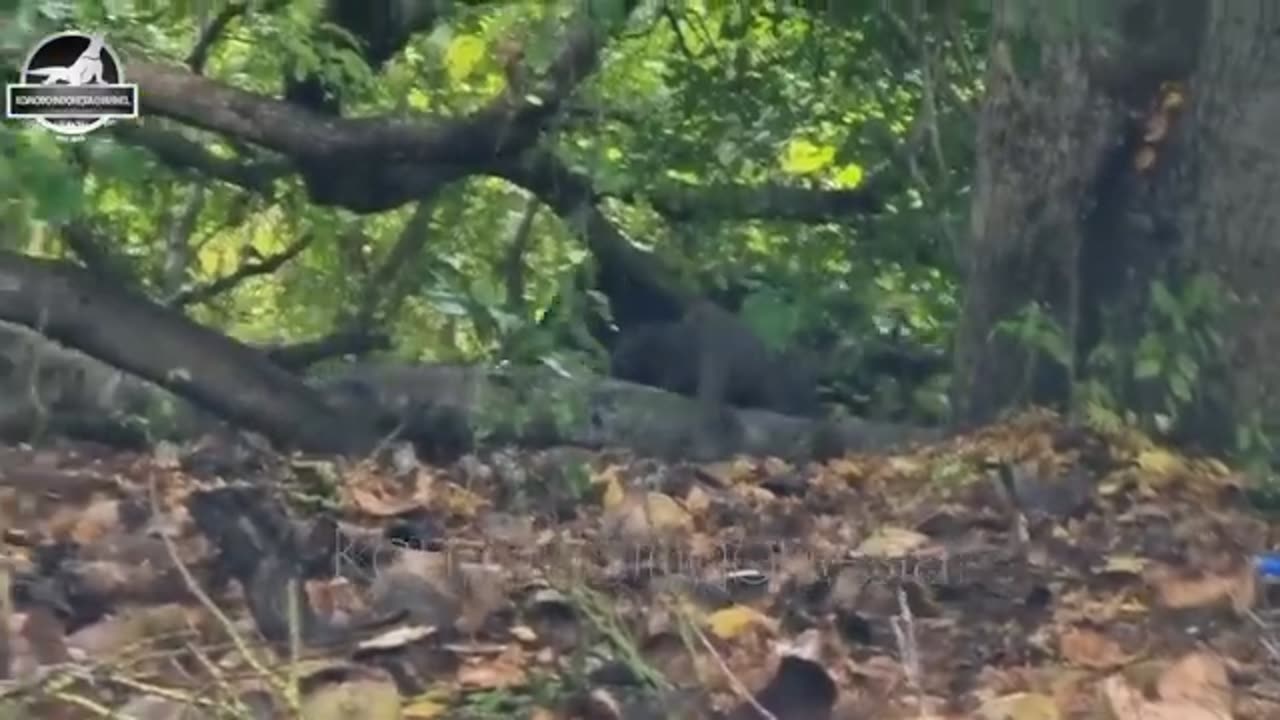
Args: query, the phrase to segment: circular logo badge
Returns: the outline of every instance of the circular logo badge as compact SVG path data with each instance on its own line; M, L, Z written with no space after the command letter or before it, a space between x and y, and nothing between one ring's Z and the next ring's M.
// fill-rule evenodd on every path
M123 69L118 56L100 34L69 31L47 36L28 55L22 71L22 85L10 88L9 107L11 117L24 117L32 119L45 128L64 135L83 135L104 125L115 117L137 117L136 86L125 85Z

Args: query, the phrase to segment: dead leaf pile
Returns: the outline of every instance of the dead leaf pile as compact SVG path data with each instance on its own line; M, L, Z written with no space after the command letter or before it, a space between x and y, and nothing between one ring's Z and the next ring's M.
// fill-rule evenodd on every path
M168 448L154 455L98 454L87 448L0 450L0 524L13 603L0 626L0 701L26 717L79 718L112 708L139 718L215 717L229 707L254 718L397 718L490 717L497 713L538 718L972 718L1014 720L1073 718L1280 718L1275 624L1251 557L1269 549L1273 522L1244 503L1243 482L1219 461L1179 456L1133 434L1103 436L1037 411L948 441L895 455L852 455L800 468L765 457L698 466L563 449L470 456L447 468L269 457L252 476L223 477L206 449ZM247 498L225 533L210 533L193 519L192 499L235 490ZM277 501L289 529L263 533L261 516ZM290 617L295 630L273 640L262 619ZM234 538L262 543L246 551Z

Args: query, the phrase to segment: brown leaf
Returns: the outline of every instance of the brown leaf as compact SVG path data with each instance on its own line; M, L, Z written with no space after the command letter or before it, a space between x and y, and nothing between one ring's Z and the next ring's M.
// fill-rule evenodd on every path
M929 543L929 538L921 533L908 529L889 526L884 526L861 543L855 551L856 554L871 557L886 558L901 557Z
M606 533L629 542L642 543L665 538L677 533L686 532L693 528L692 517L679 503L666 494L655 492L631 491L615 506L607 509L601 521Z
M527 677L523 667L528 663L522 653L509 650L493 660L469 663L459 670L457 678L462 685L474 689L500 689L513 687L525 684Z
M403 498L390 497L386 494L373 489L365 488L358 486L350 486L347 490L350 500L361 512L374 517L383 518L401 515L420 507L419 503L413 497Z
M301 704L300 716L312 720L401 720L401 698L395 683L386 673L367 668L353 668L346 672L335 668L319 672L303 680L304 694Z
M1256 574L1247 564L1243 564L1237 571L1225 574L1201 574L1195 575L1177 572L1163 566L1153 567L1147 574L1148 583L1154 587L1160 604L1169 608L1180 609L1211 606L1228 601L1235 611L1241 612L1252 607L1256 599Z
M1059 649L1065 659L1079 666L1092 669L1110 669L1118 667L1129 661L1132 656L1125 653L1118 643L1099 632L1088 628L1068 628L1059 636Z
M1130 685L1120 675L1112 675L1103 682L1103 696L1116 720L1231 720L1232 715L1227 708L1206 707L1182 701L1148 701L1140 691Z
M982 720L1058 720L1062 715L1051 697L1035 693L1015 693L991 699L984 703L978 711L978 717Z
M1157 691L1162 700L1185 702L1211 708L1225 709L1231 706L1231 687L1225 666L1218 656L1207 653L1193 653L1185 656L1165 671L1157 682Z

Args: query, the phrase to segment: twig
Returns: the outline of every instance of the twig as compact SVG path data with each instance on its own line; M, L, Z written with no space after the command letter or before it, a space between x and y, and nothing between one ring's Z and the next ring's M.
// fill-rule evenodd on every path
M532 240L532 229L540 204L535 196L530 195L503 263L506 277L507 306L509 310L519 313L523 310L525 302L524 296L525 288L525 257Z
M231 273L207 284L180 291L169 299L168 304L172 307L180 307L208 300L235 287L248 278L260 275L270 274L298 255L309 246L314 239L314 234L308 233L278 253L269 256L247 261Z
M908 680L917 694L918 709L923 717L925 705L922 676L917 639L915 632L914 618L911 612L905 591L899 586L897 593L899 608L899 614L891 618L891 624L899 650L901 662Z
M1274 641L1268 638L1265 634L1259 634L1259 641L1267 652L1271 655L1273 661L1280 662L1280 646ZM1254 611L1246 609L1245 613L1247 617L1259 627L1262 631L1270 631L1271 629Z
M738 694L740 698L754 709L766 720L778 720L777 716L764 707L738 677L732 671L714 647L703 631L690 621L689 628L704 648L710 655L728 680L734 692Z
M286 689L275 674L258 659L239 632L234 623L212 600L179 557L176 547L166 532L159 535L168 555L181 576L187 588L204 608L210 612L230 638L239 654L259 676L264 678L283 695L287 696ZM150 496L152 515L157 517L163 515L163 510L160 506L154 475L150 480L149 492Z

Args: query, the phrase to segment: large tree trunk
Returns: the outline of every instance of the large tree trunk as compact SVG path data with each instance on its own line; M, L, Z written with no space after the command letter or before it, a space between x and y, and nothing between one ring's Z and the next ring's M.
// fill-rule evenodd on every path
M954 396L958 420L966 424L987 421L1004 408L1027 402L1066 404L1083 362L1100 343L1127 349L1151 326L1150 287L1157 280L1175 289L1195 273L1214 273L1228 290L1233 310L1215 328L1225 345L1216 371L1226 383L1216 408L1238 418L1256 409L1275 419L1280 370L1268 355L1280 346L1280 298L1273 290L1280 253L1274 230L1280 222L1280 152L1275 141L1280 112L1280 8L1266 0L1189 0L1177 3L1123 0L1075 21L1025 0L995 2L995 23L978 144L979 153L967 263L967 294L958 335ZM1035 302L1064 329L1071 360L1064 365L995 329Z

